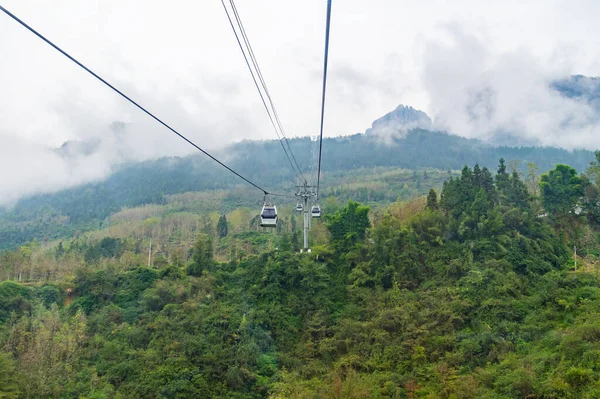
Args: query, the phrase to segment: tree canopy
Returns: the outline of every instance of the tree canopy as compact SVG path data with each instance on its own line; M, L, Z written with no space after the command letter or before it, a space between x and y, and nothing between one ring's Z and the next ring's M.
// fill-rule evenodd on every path
M299 227L291 209L280 208L281 228L266 233L246 222L243 204L228 214L231 231L219 238L218 221L224 213L193 214L179 202L167 212L149 215L149 208L129 209L100 231L50 244L33 243L0 254L0 386L0 398L212 398L216 399L303 398L599 398L600 278L595 267L600 256L599 223L593 212L599 190L595 182L559 165L541 180L548 185L545 195L561 198L558 208L546 208L551 217L540 215L534 189L501 160L496 177L483 165L467 166L447 178L440 191L426 189L419 198L401 198L393 203L371 207L355 201L342 202L333 197L323 201L324 220L312 219L311 252L299 252ZM146 266L151 236L155 261ZM568 212L579 203L583 208L579 214ZM568 223L555 216L563 209ZM571 250L577 246L577 269ZM434 180L438 172L430 171L428 180Z
M567 165L559 164L552 170L547 173L542 175L540 186L542 197L542 203L546 211L560 216L564 216L571 212L575 212L575 207L584 195L584 183L581 177L579 177L575 169Z

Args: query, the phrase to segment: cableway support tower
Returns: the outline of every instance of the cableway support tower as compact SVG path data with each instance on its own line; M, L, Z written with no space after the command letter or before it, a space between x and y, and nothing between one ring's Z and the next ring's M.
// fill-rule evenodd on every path
M316 191L316 186L310 186L306 181L303 185L297 186L296 185L297 191L295 195L302 198L303 204L303 216L304 221L303 230L304 233L303 250L302 252L310 252L308 242L309 232L311 221L311 209L309 206L317 196Z

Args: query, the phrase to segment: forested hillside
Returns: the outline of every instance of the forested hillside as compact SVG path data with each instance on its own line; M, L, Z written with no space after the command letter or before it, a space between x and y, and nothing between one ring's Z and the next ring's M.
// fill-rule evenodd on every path
M246 188L240 180L204 157L199 155L180 158L165 158L121 167L106 180L55 193L24 199L8 210L0 210L0 249L11 248L32 240L46 241L101 227L109 215L123 208L149 204L166 204L169 195L186 192ZM324 186L334 191L342 178L363 177L367 183L377 177L383 168L423 170L430 169L459 171L465 164L478 164L492 168L501 156L511 167L525 173L530 163L536 163L538 170L548 170L559 163L566 163L583 170L593 158L593 152L581 150L570 152L562 149L525 147L521 148L494 147L479 141L466 139L444 133L421 130L414 130L404 136L392 137L384 141L380 138L362 135L325 139L323 147ZM235 170L240 170L253 181L258 181L269 190L293 192L294 178L291 169L280 167L287 164L278 141L256 142L249 141L236 144L219 154L219 158L226 160ZM313 147L315 143L307 139L292 139L292 145L298 156L302 170L314 170ZM404 183L383 196L393 201L400 195L407 199ZM260 196L249 192L243 206L256 206ZM229 211L231 206L225 202L226 206L221 212Z
M353 200L341 204L333 196L323 204L324 220L314 222L311 237L312 253L298 253L299 226L291 210L282 210L282 222L274 232L259 231L254 214L237 207L225 215L202 209L203 194L173 196L166 204L133 208L114 214L104 228L44 248L33 242L0 256L0 396L11 398L325 398L591 398L600 396L600 264L599 155L582 175L568 165L557 165L541 176L510 171L503 159L493 175L484 165L466 167L443 183L440 191L428 189L428 195L394 202L375 211Z

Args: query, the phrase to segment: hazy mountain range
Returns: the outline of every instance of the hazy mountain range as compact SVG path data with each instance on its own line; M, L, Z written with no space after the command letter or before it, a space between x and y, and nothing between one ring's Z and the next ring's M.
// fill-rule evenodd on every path
M201 154L184 157L170 157L140 162L127 162L127 153L119 154L122 160L108 178L53 193L30 196L21 199L9 209L0 210L0 250L33 239L52 239L77 229L82 230L95 225L120 208L163 202L166 195L195 191L249 187L244 182ZM528 163L535 163L542 173L560 163L566 163L583 172L594 156L590 150L569 150L547 147L499 145L475 139L468 139L435 130L435 122L425 113L408 106L399 105L396 109L375 121L365 134L323 139L323 185L333 187L340 183L335 180L328 179L328 175L350 175L356 171L381 167L423 169L459 170L465 165L481 164L494 171L501 156L522 171L526 170ZM273 141L243 141L216 152L216 156L251 180L271 191L292 191L296 179L278 142ZM552 87L564 96L575 97L590 104L600 105L599 79L575 76L567 80L555 82ZM316 143L308 138L297 138L290 141L303 173L310 178L314 176ZM98 139L87 142L68 142L55 151L62 157L71 160L92 155L103 146ZM111 125L112 138L127 134L127 126L120 121ZM56 229L57 220L62 224Z

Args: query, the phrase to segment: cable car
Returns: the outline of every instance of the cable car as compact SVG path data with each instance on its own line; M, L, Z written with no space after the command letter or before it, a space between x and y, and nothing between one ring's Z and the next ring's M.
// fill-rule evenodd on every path
M276 227L278 218L276 206L264 204L261 213L260 218L261 216L261 220L260 227Z
M319 218L317 217L321 217L321 210L319 205L316 205L312 207L311 211L312 217Z
M296 211L298 212L302 212L303 210L303 205L300 203L298 203L296 207Z

